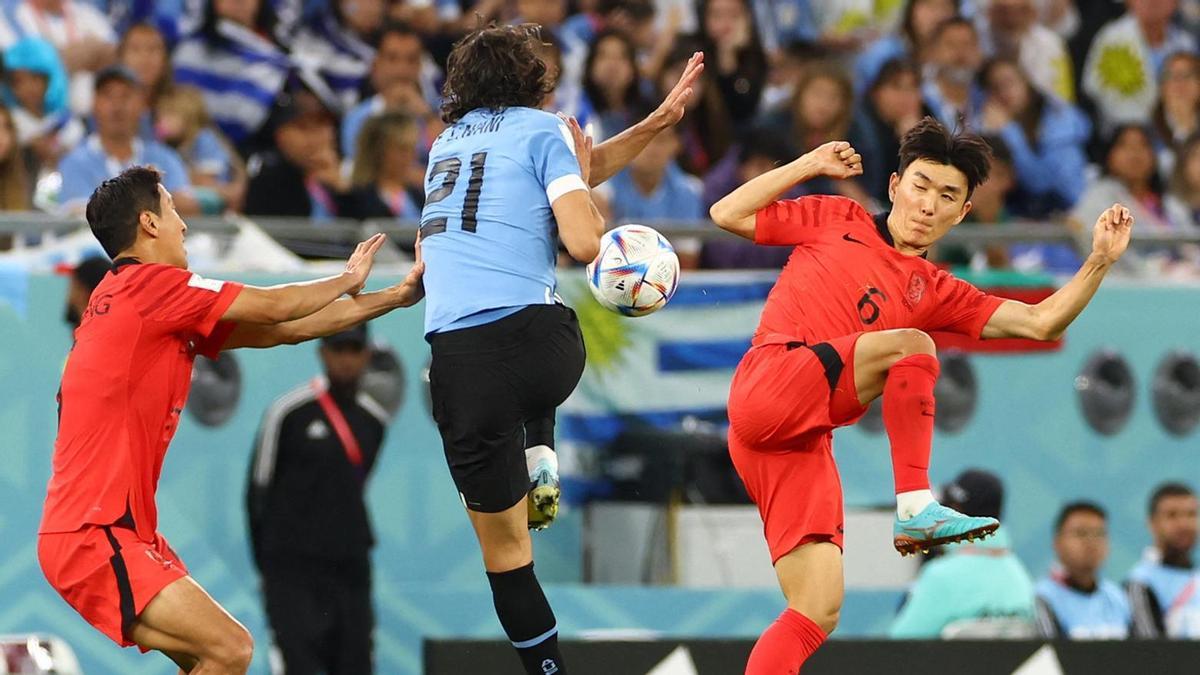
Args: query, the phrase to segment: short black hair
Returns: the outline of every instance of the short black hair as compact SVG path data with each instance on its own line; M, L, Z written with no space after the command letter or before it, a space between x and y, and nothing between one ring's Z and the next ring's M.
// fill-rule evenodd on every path
M987 180L991 162L991 150L987 142L979 135L960 131L953 133L931 116L926 116L904 135L900 145L898 174L902 176L909 165L919 159L954 167L963 173L968 181L966 199L969 200L975 188Z
M1055 534L1060 533L1066 521L1073 515L1081 512L1094 514L1107 522L1107 514L1103 508L1095 502L1083 500L1069 502L1063 506L1055 520L1054 530Z
M1148 516L1154 516L1161 501L1166 498L1173 497L1180 497L1195 496L1193 489L1184 483L1175 481L1168 481L1157 486L1151 495L1148 505Z
M421 34L409 24L403 21L389 20L382 27L375 42L376 47L382 44L383 40L388 36L407 37L412 36L421 41Z
M125 170L116 177L106 180L93 191L86 206L86 218L93 234L110 258L115 259L119 253L133 245L136 240L140 214L146 210L161 216L159 185L163 175L156 169L149 166L134 166Z
M869 84L868 91L874 93L883 86L896 80L906 73L912 75L919 86L921 79L920 68L916 62L905 57L897 57L888 60L884 63L875 77Z
M537 108L554 87L545 64L536 54L532 44L541 37L538 28L529 24L516 26L491 24L470 33L455 44L448 59L441 111L443 121L453 124L474 109L498 110L510 107Z

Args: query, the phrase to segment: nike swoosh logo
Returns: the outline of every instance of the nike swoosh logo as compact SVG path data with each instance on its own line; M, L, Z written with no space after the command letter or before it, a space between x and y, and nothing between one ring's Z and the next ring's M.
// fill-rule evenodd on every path
M850 233L847 233L842 236L844 240L866 246L868 245L866 243L853 237L852 237Z

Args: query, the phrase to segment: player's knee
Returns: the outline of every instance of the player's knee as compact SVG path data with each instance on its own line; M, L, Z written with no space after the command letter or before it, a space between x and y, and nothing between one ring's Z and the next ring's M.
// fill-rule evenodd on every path
M896 330L893 351L893 362L897 361L911 355L922 354L936 355L936 346L932 338L926 333L918 329L906 328Z
M219 664L229 672L244 673L249 669L253 654L254 645L253 638L246 628L239 624L225 632L220 641L212 650L211 659Z

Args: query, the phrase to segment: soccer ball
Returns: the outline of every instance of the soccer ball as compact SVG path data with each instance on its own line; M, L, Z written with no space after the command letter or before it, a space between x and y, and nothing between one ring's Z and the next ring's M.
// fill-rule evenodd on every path
M640 225L625 225L605 233L601 238L599 255L587 267L588 285L593 295L602 306L627 316L643 316L654 312L666 305L676 290L680 272L679 263L673 247L668 240L652 228Z

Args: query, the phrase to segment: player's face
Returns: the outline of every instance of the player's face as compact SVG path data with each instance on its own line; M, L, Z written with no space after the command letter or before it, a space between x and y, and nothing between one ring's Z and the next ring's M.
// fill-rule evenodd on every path
M956 167L919 159L909 165L902 176L893 173L889 186L889 193L893 204L888 224L897 243L922 252L942 237L965 217L972 207L967 198L967 180L965 175Z
M1195 546L1198 527L1198 508L1196 496L1170 496L1162 498L1150 520L1150 527L1157 546L1163 551L1188 552Z
M165 258L163 262L184 269L188 267L186 250L184 242L187 226L176 210L173 197L161 183L158 187L160 195L160 213L156 220L160 248Z
M1069 516L1056 536L1054 544L1058 560L1069 574L1095 574L1109 554L1109 542L1106 521L1096 513L1080 511Z

